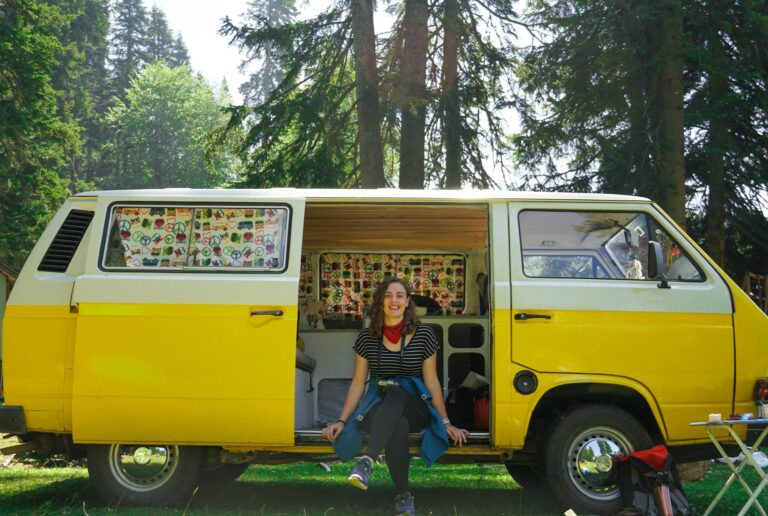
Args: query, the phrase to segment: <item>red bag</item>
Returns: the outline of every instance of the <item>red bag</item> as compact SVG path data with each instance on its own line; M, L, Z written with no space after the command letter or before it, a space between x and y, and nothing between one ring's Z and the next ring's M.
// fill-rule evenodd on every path
M489 410L490 408L488 396L488 392L486 392L483 397L476 400L473 407L474 411L474 430L482 430L487 431L489 428Z

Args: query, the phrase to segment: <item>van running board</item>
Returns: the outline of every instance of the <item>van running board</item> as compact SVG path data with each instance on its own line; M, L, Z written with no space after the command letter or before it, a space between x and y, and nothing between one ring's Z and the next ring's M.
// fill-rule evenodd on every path
M328 441L321 435L322 429L308 429L298 430L294 432L296 445L315 445L320 444L329 445ZM467 446L486 446L490 445L490 432L470 432L467 438ZM412 447L420 445L421 437L421 433L411 433L409 436L409 442Z

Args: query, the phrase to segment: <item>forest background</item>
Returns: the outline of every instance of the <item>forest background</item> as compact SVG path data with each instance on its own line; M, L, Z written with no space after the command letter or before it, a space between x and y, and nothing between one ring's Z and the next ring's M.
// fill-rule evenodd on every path
M239 88L243 102L232 102L226 84L212 85L191 68L184 40L170 30L163 11L137 0L0 0L0 261L18 270L46 223L68 194L95 189L186 187L393 187L417 189L488 188L636 194L653 198L738 280L747 271L766 273L768 261L768 2L757 0L330 0L328 8L311 18L300 16L303 5L293 0L251 0L239 19L221 19L220 32L240 51L246 80Z

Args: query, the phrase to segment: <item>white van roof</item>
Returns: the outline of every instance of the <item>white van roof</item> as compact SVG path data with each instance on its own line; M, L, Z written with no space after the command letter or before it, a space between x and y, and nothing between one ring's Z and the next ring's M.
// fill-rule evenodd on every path
M340 201L379 199L383 201L396 200L440 201L452 200L465 201L517 200L522 201L540 201L544 200L565 201L640 202L651 202L648 198L626 195L536 192L490 190L404 190L391 188L373 189L309 189L287 188L259 189L210 189L169 188L163 189L119 190L85 192L74 195L76 198L87 197L103 197L126 200L131 199L145 199L150 198L168 200L187 200L191 198L219 199L224 200L250 198L268 198L273 200L277 197L292 199L302 198L307 200Z

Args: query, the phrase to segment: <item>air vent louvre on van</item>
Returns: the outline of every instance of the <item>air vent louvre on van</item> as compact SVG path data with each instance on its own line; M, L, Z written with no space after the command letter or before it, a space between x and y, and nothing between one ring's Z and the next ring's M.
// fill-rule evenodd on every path
M37 271L56 272L66 272L69 265L94 215L93 212L78 210L71 210L67 216L61 227L55 236L39 266Z

